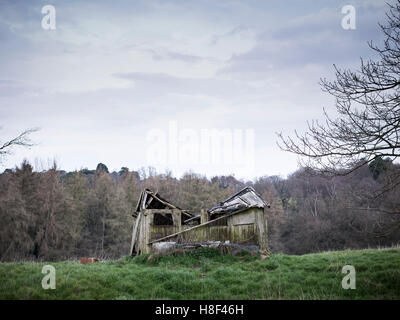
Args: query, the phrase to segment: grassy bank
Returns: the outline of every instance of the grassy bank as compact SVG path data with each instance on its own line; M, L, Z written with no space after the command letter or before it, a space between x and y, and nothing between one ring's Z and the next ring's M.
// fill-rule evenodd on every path
M400 249L348 251L331 252L298 256L278 254L261 261L260 257L223 255L215 250L208 249L195 251L184 255L160 257L148 260L148 256L126 257L119 260L83 265L78 262L36 263L0 263L0 299L400 299ZM44 275L40 272L45 264L52 264L56 269L56 290L42 290L41 282ZM356 290L343 290L341 284L344 276L341 272L344 265L353 265L356 270Z

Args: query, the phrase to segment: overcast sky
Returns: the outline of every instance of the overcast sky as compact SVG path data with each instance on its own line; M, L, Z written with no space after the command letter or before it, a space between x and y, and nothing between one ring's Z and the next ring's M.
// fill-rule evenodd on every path
M30 136L38 144L30 149L17 149L1 164L0 170L15 167L25 158L34 163L55 158L61 169L70 170L85 168L93 169L101 161L111 170L119 170L123 165L133 170L152 165L161 173L168 169L177 177L189 170L209 176L217 174L234 174L239 178L251 179L257 176L280 174L284 176L298 169L296 156L280 151L276 144L276 131L292 136L294 130L304 131L307 120L322 118L322 107L334 112L333 98L322 92L318 83L321 76L332 79L333 63L343 67L358 67L360 57L374 57L366 43L369 39L381 43L382 37L377 24L385 21L386 1L288 0L260 1L208 0L78 1L0 1L0 141L12 138L25 128L40 127L40 131ZM155 162L148 156L149 145L156 146L149 137L153 132L165 133L169 153L175 140L170 134L171 127L176 127L178 134L189 131L199 137L203 129L242 130L244 138L249 129L254 135L254 148L244 149L243 153L250 153L255 165L185 162L167 155L167 161ZM344 30L341 25L343 5L354 5L357 17L355 30ZM49 4L56 8L56 30L42 29L42 7Z

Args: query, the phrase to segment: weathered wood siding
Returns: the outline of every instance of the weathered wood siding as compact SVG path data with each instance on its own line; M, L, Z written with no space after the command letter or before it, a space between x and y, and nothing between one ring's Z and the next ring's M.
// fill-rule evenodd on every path
M245 225L254 224L256 221L255 216L258 209L248 209L250 210L231 216L228 220L228 226Z
M267 249L267 227L263 209L253 208L244 212L228 217L227 226L213 226L208 225L199 227L180 234L167 240L169 241L188 242L225 241L229 240L231 243L256 244L260 246L260 251L263 252ZM137 252L144 253L151 253L151 248L150 242L181 231L192 228L193 226L181 225L181 212L176 209L167 209L159 210L153 209L143 211L143 217L140 223L140 231L139 238L137 242ZM174 225L166 225L164 226L154 225L154 213L167 213L172 214Z

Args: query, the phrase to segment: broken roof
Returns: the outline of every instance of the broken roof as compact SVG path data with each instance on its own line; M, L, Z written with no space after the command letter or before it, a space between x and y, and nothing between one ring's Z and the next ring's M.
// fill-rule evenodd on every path
M159 194L154 192L149 189L144 189L141 193L135 212L133 215L136 216L139 211L146 209L177 209L181 210L186 214L191 217L192 215L188 212L172 204L166 200L162 198Z
M210 216L217 214L228 214L244 210L244 209L256 207L259 208L269 207L269 204L265 202L257 192L252 187L248 186L243 189L224 201L208 210ZM135 211L132 216L137 217L137 213L142 210L149 209L176 209L180 210L190 218L185 221L187 222L197 219L200 219L200 215L194 216L189 212L178 207L172 204L160 196L159 194L148 189L144 189L141 194Z
M232 213L236 211L240 211L247 208L254 208L252 207L260 208L269 207L269 204L264 201L261 197L252 187L248 186L243 189L234 195L224 201L208 210L210 215L219 214L225 214Z

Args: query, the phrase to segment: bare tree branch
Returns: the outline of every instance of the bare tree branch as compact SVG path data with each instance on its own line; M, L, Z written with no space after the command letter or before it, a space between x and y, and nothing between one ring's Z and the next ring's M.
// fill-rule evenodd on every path
M34 144L29 137L30 134L36 132L41 129L37 128L32 128L24 131L16 137L12 139L2 143L0 141L0 160L7 154L11 153L13 147L16 146L30 147L34 145Z
M291 152L301 156L301 165L306 166L324 173L336 174L347 174L379 158L386 157L393 161L400 157L400 0L394 5L389 5L388 20L386 25L379 25L386 38L382 48L374 45L372 41L368 43L369 47L378 54L379 59L375 61L361 59L359 70L341 69L334 65L336 79L332 82L322 78L320 83L323 90L336 98L335 108L338 114L338 118L331 118L324 109L324 123L314 120L308 123L308 129L303 135L295 131L295 137L284 137L282 133L278 133L278 146L283 150ZM391 187L397 186L400 182L400 171L397 177L393 177Z

